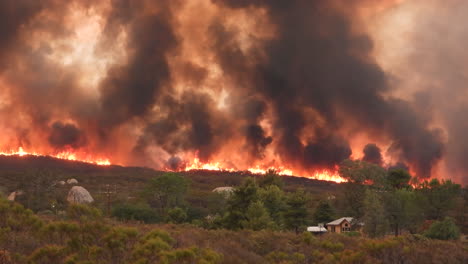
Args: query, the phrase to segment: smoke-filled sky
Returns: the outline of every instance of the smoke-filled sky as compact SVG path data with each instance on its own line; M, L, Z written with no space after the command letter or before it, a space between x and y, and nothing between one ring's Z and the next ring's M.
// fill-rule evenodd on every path
M468 123L464 121L468 113L468 52L464 46L468 33L465 16L468 12L468 2L463 0L388 0L382 1L362 0L110 0L5 0L0 3L0 150L6 151L20 147L45 154L66 152L105 157L118 164L148 166L161 169L179 169L197 158L202 162L217 162L229 168L281 166L303 172L331 168L346 158L362 159L385 166L406 166L419 177L442 177L466 183L468 147Z

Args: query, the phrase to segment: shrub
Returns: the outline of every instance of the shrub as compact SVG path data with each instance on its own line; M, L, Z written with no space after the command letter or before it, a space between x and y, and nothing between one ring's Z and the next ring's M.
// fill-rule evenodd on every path
M183 209L178 207L174 207L176 208L169 209L167 218L168 222L175 223L182 223L186 221L187 217L186 211Z
M348 232L342 233L345 235L351 237L360 237L361 235L361 233L357 231L350 231L352 232Z
M121 221L127 221L132 220L141 221L147 223L155 223L160 221L160 218L156 212L147 205L129 204L122 204L118 205L112 209L112 216L115 217Z
M86 205L80 204L71 204L67 209L67 216L69 219L76 220L84 221L89 220L98 220L102 218L102 212L98 209L94 207Z
M460 231L458 227L455 223L453 219L447 217L442 221L438 221L434 222L424 234L426 237L434 239L447 240L455 240L459 238L460 236Z

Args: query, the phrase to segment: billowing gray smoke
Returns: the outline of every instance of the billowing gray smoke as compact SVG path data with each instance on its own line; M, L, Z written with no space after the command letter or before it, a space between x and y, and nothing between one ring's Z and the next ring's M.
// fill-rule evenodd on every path
M371 5L372 1L278 0L195 0L200 4L219 10L200 31L199 23L188 29L197 32L194 37L179 29L191 1L112 0L110 6L98 1L34 1L20 0L0 2L0 66L5 92L0 95L7 97L10 103L0 104L0 117L20 107L22 119L4 118L16 135L20 144L40 144L31 140L36 133L46 138L53 149L70 148L112 154L116 149L116 142L125 142L129 158L118 160L125 163L175 169L184 165L183 153L195 153L200 160L209 161L229 143L244 154L247 163L264 159L267 152L274 154L282 164L309 170L333 167L344 159L351 158L350 134L342 131L362 131L387 142L390 147L382 150L396 162L406 163L420 177L429 177L433 169L446 154L443 132L432 123L433 116L412 101L389 96L393 90L387 74L373 58L373 40L362 30L356 30L354 13L363 5ZM83 72L70 65L63 65L50 60L56 49L68 49L35 39L45 33L51 39L75 35L65 13L80 9L100 13L102 31L94 48L95 56L109 58L95 92L88 92L83 82ZM240 44L240 30L225 21L242 10L263 10L274 36L260 40L253 34L245 34L253 44L247 49ZM207 66L193 61L194 53L183 52L189 44L187 39L199 41L209 52L203 60L217 65L225 83L203 87L213 78ZM385 166L380 148L373 143L364 148L364 160ZM464 135L468 127L447 119L451 142ZM450 164L459 169L464 169L464 162L459 159L465 152L457 148L450 155L456 157ZM228 95L226 103L213 96L222 90ZM111 61L116 53L124 59Z

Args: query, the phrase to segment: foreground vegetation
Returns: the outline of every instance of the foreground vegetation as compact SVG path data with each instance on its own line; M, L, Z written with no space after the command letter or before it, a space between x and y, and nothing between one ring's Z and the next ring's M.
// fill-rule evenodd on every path
M316 237L308 233L296 234L292 232L252 231L207 230L189 225L144 225L120 224L104 218L101 212L95 208L81 205L73 205L68 208L65 214L60 217L40 217L16 203L0 200L0 263L58 263L110 263L114 264L127 263L292 263L464 263L468 261L467 247L460 242L433 240L417 235L408 235L395 238L374 239L341 235L328 235Z
M6 197L11 191L22 190L14 202L0 200L0 263L247 263L468 263L468 253L465 235L468 231L468 191L452 181L435 180L418 182L403 168L385 169L370 163L347 160L340 165L340 175L348 180L343 185L281 176L270 170L266 175L220 172L204 172L168 173L138 168L100 168L97 175L93 168L84 170L29 169L25 171L0 171L3 185L0 190ZM317 236L304 232L308 226L326 223L344 216L356 219L353 231L343 235L329 234ZM65 198L72 185L57 183L68 178L76 178L79 184L90 191L96 201L87 206L68 204ZM213 192L214 187L233 186L225 191Z

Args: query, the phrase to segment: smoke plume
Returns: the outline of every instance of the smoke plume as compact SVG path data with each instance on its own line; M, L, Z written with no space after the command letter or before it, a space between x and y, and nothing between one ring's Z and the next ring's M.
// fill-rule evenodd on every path
M401 54L399 63L392 64L381 47L388 37L386 25L392 13L406 7L424 5L421 0L393 1L293 0L217 0L163 1L128 0L86 1L22 0L0 2L0 126L6 133L0 144L0 151L21 147L45 153L73 149L126 165L143 165L161 169L180 169L196 159L202 162L215 162L231 168L280 166L302 172L333 168L343 160L358 157L364 147L363 160L385 166L404 164L418 177L445 176L455 171L459 176L468 170L462 159L466 154L463 137L468 128L460 122L467 110L462 99L452 104L443 100L454 97L439 88L444 87L466 99L463 91L466 75L459 71L464 65L457 54L447 53L456 38L462 44L467 32L461 28L451 30L451 38L434 47L429 28L442 32L449 25L440 21L415 22L405 43L422 49ZM466 10L468 6L460 1L459 5L446 4L442 15L455 24L464 22L461 9ZM422 14L430 14L440 3L431 1ZM403 65L413 70L410 77L394 65ZM421 51L428 49L436 51L428 56ZM446 68L448 64L458 68Z

